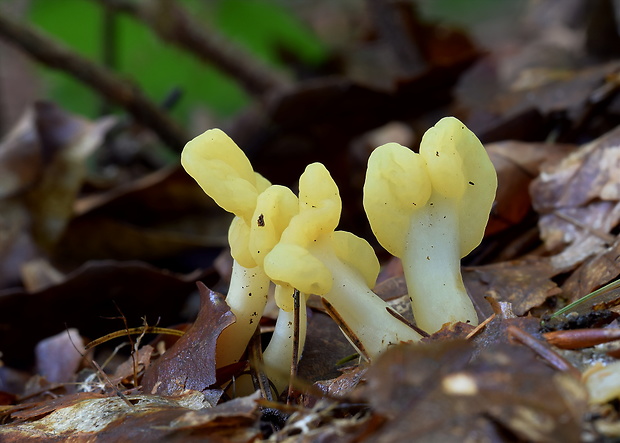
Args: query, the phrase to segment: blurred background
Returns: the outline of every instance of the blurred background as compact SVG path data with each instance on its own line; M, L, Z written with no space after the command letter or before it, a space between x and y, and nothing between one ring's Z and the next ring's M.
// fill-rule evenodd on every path
M234 115L252 100L236 80L212 65L162 39L149 25L106 5L122 5L130 2L71 0L50 1L40 0L3 0L3 11L69 46L79 54L113 69L138 85L155 101L161 102L177 91L183 96L171 110L172 115L186 122L200 125L200 114L205 113L221 120ZM327 74L347 74L360 81L389 85L389 78L373 78L372 73L382 71L379 66L364 74L368 67L352 66L353 58L362 66L365 56L379 61L383 55L371 53L378 40L376 25L369 15L369 2L360 1L314 2L300 1L222 0L206 2L185 0L180 2L133 2L147 6L164 27L167 19L165 3L177 3L203 31L216 34L223 43L234 43L289 79L305 79ZM102 113L101 97L70 76L31 62L8 45L2 44L2 130L4 134L33 100L48 97L68 110L92 118ZM426 22L431 20L469 30L481 48L498 45L498 35L509 40L517 30L519 15L523 16L530 2L519 0L496 2L489 0L464 1L454 0L396 2L400 8L414 8L420 19ZM489 34L494 26L496 35Z

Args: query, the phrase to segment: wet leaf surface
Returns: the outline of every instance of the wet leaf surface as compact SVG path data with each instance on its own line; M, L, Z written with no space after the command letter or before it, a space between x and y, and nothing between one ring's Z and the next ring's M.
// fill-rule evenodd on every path
M201 392L205 391L216 383L215 360L215 348L217 339L223 329L234 322L234 316L224 301L222 296L210 290L203 284L199 282L198 286L201 298L201 306L198 317L192 326L165 354L146 370L142 383L144 391L151 394L168 395L174 395L189 389Z

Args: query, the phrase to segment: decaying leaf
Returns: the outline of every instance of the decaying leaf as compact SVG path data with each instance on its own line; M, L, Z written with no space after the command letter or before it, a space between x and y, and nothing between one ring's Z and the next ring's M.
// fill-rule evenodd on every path
M541 168L546 164L553 164L576 148L571 145L532 143L528 143L513 141L505 141L484 145L497 172L498 178L498 188L496 198L496 205L492 212L487 229L487 235L513 225L522 220L531 209L532 204L528 188L533 179L538 176Z
M345 397L356 388L364 376L367 368L359 366L353 366L355 367L343 368L343 374L336 378L331 380L320 381L315 383L316 386L331 397Z
M65 275L51 264L46 258L38 258L29 261L22 264L21 268L22 278L22 283L25 289L29 292L34 292L39 291L54 285L62 283L65 279Z
M305 345L298 371L298 376L302 379L311 382L333 378L340 376L337 363L341 360L357 353L331 318L325 314L318 312L308 317L307 336Z
M250 441L261 434L256 425L257 418L255 401L253 397L242 398L217 407L205 409L204 396L197 391L187 391L184 395L164 398L160 396L134 395L127 397L128 403L116 396L104 396L84 393L62 397L57 401L49 401L27 413L15 414L20 420L10 424L0 427L0 440L10 442L44 440L58 441L63 440L86 441L95 439L109 441L205 441Z
M132 354L129 358L118 366L115 368L113 376L109 379L114 383L120 383L125 379L129 379L143 371L150 365L152 355L154 351L153 347L149 345L145 345Z
M101 261L88 263L67 275L63 282L32 293L20 289L0 291L0 324L3 332L0 336L0 345L5 363L19 367L32 363L34 357L33 348L40 340L66 330L67 326L77 328L84 336L95 338L124 327L120 320L110 320L119 316L119 308L131 326L142 324L143 317L151 324L173 324L180 321L179 314L185 301L195 287L194 282L201 276L200 272L184 275L170 273L139 262L127 262Z
M21 192L34 184L42 173L44 157L49 157L54 153L44 151L52 147L40 143L37 133L35 110L31 108L4 138L0 144L0 198L6 198Z
M116 119L112 117L93 122L68 114L52 103L40 102L30 109L15 129L0 145L0 225L0 289L18 280L20 264L39 255L39 249L49 250L61 235L73 213L73 204L84 181L86 158L98 147L107 131Z
M82 355L85 353L83 341L77 329L71 328L56 335L48 338L38 343L35 349L37 363L38 373L46 378L49 382L54 383L71 382L82 360Z
M556 165L545 168L542 174L532 183L531 190L534 208L542 215L539 224L542 238L548 250L557 253L552 259L555 267L565 272L573 269L589 257L602 251L613 239L609 234L612 228L620 222L620 177L617 173L617 164L620 164L620 129L616 129L588 144L583 146Z
M260 398L260 392L248 396L237 398L212 408L191 411L186 413L170 423L170 429L179 430L185 430L222 427L219 431L228 428L240 428L244 426L251 426L256 423L258 408L256 401ZM257 429L252 429L256 433Z
M616 129L596 140L581 147L558 164L547 167L532 186L535 210L545 213L555 209L584 206L595 199L616 201L620 200L620 187L615 168L620 155L620 129Z
M478 310L483 313L485 318L491 315L492 311L490 306L483 297L490 296L500 301L506 301L511 303L515 314L523 315L533 308L540 306L551 296L558 295L560 291L556 283L550 279L558 273L546 258L528 258L520 260L475 267L468 267L463 269L463 278Z
M579 267L574 271L562 286L563 295L568 302L572 302L600 287L612 280L620 274L620 238L616 237L613 243L610 247L603 250L596 255L588 259Z
M217 339L223 329L234 322L234 316L225 302L222 296L210 290L203 284L198 282L201 298L201 307L197 319L187 332L161 357L146 370L143 379L143 388L146 393L164 395L176 395L188 389L204 392L216 383L215 358L215 348Z
M219 248L227 245L227 231L231 218L214 203L179 165L157 171L134 181L117 187L106 192L82 197L75 202L76 216L72 219L54 251L54 258L60 261L82 261L95 258L112 258L120 260L138 259L148 261L170 257L189 250L208 247Z
M532 441L557 441L580 442L580 422L587 402L584 388L570 376L555 372L539 360L528 350L515 345L499 344L487 349L473 358L474 347L463 341L448 341L429 344L401 346L388 350L367 373L367 383L360 394L368 399L375 412L385 417L388 421L370 438L381 442L421 441L513 441L521 439Z

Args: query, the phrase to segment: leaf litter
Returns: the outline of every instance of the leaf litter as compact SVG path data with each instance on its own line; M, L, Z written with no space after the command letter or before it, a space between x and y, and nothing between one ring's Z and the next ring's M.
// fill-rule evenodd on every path
M506 28L521 41L517 51L509 39L489 40L485 55L476 39L490 31L477 24L468 36L452 30L443 42L436 26L423 26L422 67L417 73L391 56L385 66L364 55L396 44L371 27L367 11L349 11L367 33L365 40L350 34L341 60L342 78L314 78L275 95L231 124L233 137L248 149L258 170L275 182L292 186L306 162L321 161L328 165L342 189L344 203L343 226L371 239L359 201L361 176L346 165L363 165L368 154L359 141L389 135L391 122L406 123L406 137L413 146L437 114L461 113L485 144L499 174L499 190L485 240L464 265L463 278L484 326L452 325L422 340L418 345L396 345L370 366L361 361L333 322L310 301L309 336L294 384L294 401L267 400L262 390L235 397L247 364L261 347L258 339L240 365L216 371L214 348L221 330L234 321L223 297L209 288L225 291L225 275L213 264L225 242L229 220L177 166L126 169L119 182L102 180L101 170L93 174L93 153L115 161L111 152L102 153L115 118L87 121L46 102L35 105L0 145L0 416L2 441L120 440L235 441L603 441L620 437L617 322L619 296L609 291L603 301L548 323L547 316L620 276L618 232L620 221L618 70L617 61L568 63L565 54L593 51L578 38L593 24L582 23L566 26L564 13L552 18L539 12L549 1L529 6L528 25L537 32L519 33L516 21ZM389 260L376 291L407 317L406 289L398 260ZM185 329L184 337L126 336L85 351L82 343L142 324ZM334 24L320 14L311 14L307 22L328 36L345 32L320 28ZM422 15L410 14L407 26L424 25ZM274 324L265 316L260 325L265 332ZM461 53L445 42L458 42Z

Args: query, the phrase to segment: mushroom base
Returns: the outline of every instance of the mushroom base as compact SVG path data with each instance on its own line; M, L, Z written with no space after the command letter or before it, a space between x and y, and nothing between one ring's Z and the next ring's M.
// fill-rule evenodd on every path
M221 367L238 362L245 350L261 318L267 302L270 280L260 267L246 268L234 261L229 292L226 297L226 301L236 318L236 322L224 329L218 338L216 348L216 367Z
M467 293L463 283L460 267L460 255L458 211L453 202L433 192L426 206L415 213L412 219L402 260L407 285L417 326L429 333L437 332L445 323L460 321L475 325L479 324L477 314L472 302Z

